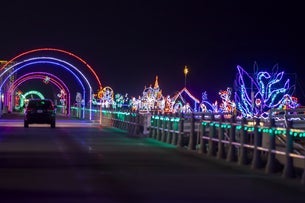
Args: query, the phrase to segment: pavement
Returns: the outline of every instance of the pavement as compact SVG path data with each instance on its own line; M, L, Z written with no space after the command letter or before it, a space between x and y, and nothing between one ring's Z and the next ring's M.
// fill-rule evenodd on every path
M126 132L113 128L107 128L96 125L84 127L81 121L74 120L75 126L63 125L67 121L58 119L58 127L52 130L49 126L39 125L31 126L27 129L22 127L22 120L17 118L13 127L9 125L10 117L0 121L8 124L0 126L0 203L26 202L33 203L51 202L62 203L89 203L93 202L112 203L150 203L231 202L237 203L272 202L305 202L305 186L301 185L299 181L283 179L280 174L268 175L259 170L252 170L247 166L240 166L235 163L230 163L194 153L148 138L142 138L128 137Z

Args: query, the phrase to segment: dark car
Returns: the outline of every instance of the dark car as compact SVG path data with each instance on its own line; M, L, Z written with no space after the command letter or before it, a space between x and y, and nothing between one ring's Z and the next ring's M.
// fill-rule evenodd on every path
M53 103L52 100L48 99L30 99L25 109L24 126L25 128L29 128L29 124L50 124L51 128L55 128L56 118L56 108Z

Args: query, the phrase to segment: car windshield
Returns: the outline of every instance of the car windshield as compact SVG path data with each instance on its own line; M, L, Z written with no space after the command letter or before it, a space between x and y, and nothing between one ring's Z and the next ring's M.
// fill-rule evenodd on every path
M46 100L33 100L29 101L28 107L31 108L40 108L47 109L51 107L52 105L50 101Z

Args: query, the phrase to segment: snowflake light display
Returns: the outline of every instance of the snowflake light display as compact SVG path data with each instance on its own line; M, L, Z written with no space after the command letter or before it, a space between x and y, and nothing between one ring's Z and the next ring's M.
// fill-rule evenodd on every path
M45 76L44 80L42 81L46 84L48 84L50 82L51 78L49 76Z
M294 108L298 106L296 99L291 96L293 94L295 87L294 85L290 86L290 80L284 78L284 72L279 72L277 64L274 66L271 73L264 71L259 72L256 63L254 69L256 70L252 76L244 70L241 66L237 66L238 73L235 82L235 100L237 109L241 112L242 116L247 117L267 117L270 109L283 107L285 105L289 108Z

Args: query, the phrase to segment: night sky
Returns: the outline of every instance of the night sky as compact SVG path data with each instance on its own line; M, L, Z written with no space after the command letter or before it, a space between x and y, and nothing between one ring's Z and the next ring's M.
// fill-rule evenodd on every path
M219 90L232 87L237 71L236 66L239 65L249 72L253 70L255 60L261 70L270 70L277 63L282 71L297 75L296 94L305 104L305 83L303 79L305 75L305 40L305 16L302 6L292 1L232 1L224 0L198 1L186 0L168 1L164 0L144 1L117 1L113 0L105 1L60 1L54 0L42 1L21 1L11 0L6 2L1 2L0 8L1 30L0 59L7 60L22 52L35 48L50 47L64 49L82 57L97 71L104 86L111 86L115 92L135 96L141 95L144 87L154 83L155 75L159 75L159 83L164 95L172 94L184 87L184 78L183 69L184 65L188 65L190 70L187 80L187 87L200 99L202 91L207 91L209 98L215 99Z

